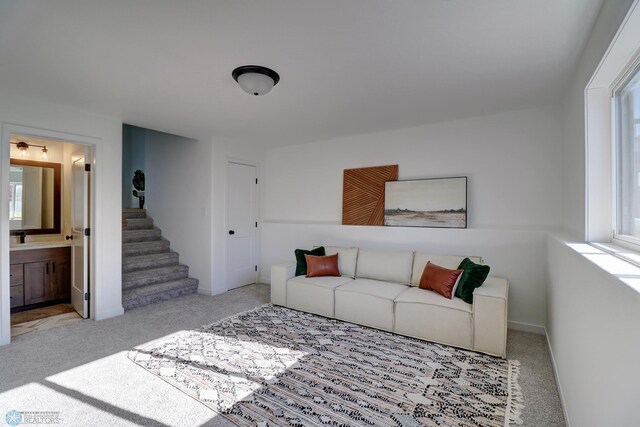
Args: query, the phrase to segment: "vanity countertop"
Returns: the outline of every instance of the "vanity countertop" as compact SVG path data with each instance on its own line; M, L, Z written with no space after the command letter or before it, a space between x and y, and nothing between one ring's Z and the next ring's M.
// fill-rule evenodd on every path
M10 245L10 251L26 250L35 249L42 249L62 247L68 247L72 245L72 241L59 240L61 241L53 241L31 242L21 244L12 242Z

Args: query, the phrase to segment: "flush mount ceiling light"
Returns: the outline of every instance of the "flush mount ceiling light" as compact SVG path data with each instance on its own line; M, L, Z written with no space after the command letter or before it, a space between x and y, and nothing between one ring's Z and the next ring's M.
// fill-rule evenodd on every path
M234 79L244 91L252 95L258 96L267 94L279 82L280 78L277 72L265 67L254 65L244 65L233 70L232 75Z

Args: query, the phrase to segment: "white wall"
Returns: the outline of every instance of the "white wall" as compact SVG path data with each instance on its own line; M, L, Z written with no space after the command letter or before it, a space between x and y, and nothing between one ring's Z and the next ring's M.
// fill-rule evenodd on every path
M589 260L589 255L580 254L565 244L563 238L550 236L548 244L549 283L547 293L547 332L568 424L575 426L621 426L640 425L640 416L635 409L640 389L637 379L640 375L637 359L640 354L640 293ZM563 225L566 232L577 241L584 242L585 236L585 88L623 20L633 0L604 1L590 37L569 82L562 113L563 153L562 157ZM596 200L595 203L609 203L609 200Z
M122 121L116 118L88 113L86 111L60 105L31 100L3 93L0 97L0 120L3 130L3 136L11 124L37 128L76 135L80 138L90 138L96 142L96 163L94 175L95 185L94 261L94 305L92 308L95 319L102 319L123 313L121 301L121 162L122 147L121 143ZM1 343L8 343L10 339L9 310L9 251L8 200L7 189L0 188L2 198L0 220L0 270L1 274L0 299ZM7 141L3 140L0 152L0 168L4 182L8 180L9 166L9 146Z
M547 330L563 399L564 408L570 423L573 427L640 426L640 413L637 408L640 391L640 365L637 360L640 355L640 288L634 289L590 261L582 254L568 246L561 238L549 237L548 246L548 260L551 284L548 291L548 321ZM594 255L605 257L614 258L609 255ZM640 279L636 272L635 281Z
M208 294L211 284L211 222L210 209L212 197L211 180L211 156L212 148L210 139L206 138L195 140L150 130L145 130L145 205L156 226L162 230L163 236L171 242L171 249L180 254L180 262L189 266L189 275L200 280L199 291Z
M546 231L561 224L561 198L560 177L561 135L557 109L548 108L524 110L399 130L363 135L309 144L277 148L267 151L261 243L262 252L261 281L269 281L269 264L292 258L295 247L309 247L315 244L344 244L376 248L427 250L446 254L481 255L492 268L492 274L505 276L511 281L509 318L514 326L518 323L537 326L540 331L546 320ZM341 226L342 181L344 168L374 166L398 163L400 179L465 175L469 177L468 200L469 230Z

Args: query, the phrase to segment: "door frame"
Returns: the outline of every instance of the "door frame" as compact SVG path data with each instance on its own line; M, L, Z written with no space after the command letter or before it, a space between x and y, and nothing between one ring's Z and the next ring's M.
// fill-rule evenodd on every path
M256 282L259 282L260 272L260 229L261 225L260 212L260 187L262 184L260 177L260 166L259 162L233 157L227 156L225 163L225 187L224 230L225 270L225 287L227 291L231 289L229 281L230 277L228 269L229 263L229 242L228 238L229 220L228 214L229 206L229 164L231 163L255 167L258 183L256 187L255 208L254 216L258 224L256 231L255 248L256 264L258 268L256 272Z
M10 138L12 134L18 134L35 137L82 145L87 145L91 147L91 155L90 162L93 174L97 160L97 151L96 146L100 143L100 138L16 124L2 122L2 138L0 142L0 273L0 345L9 344L11 340L10 309L10 279L9 275L10 253L9 218L9 198ZM95 238L89 238L89 276L90 308L91 318L94 318L95 308L95 244ZM90 202L90 227L95 227L96 185L96 179L91 179L89 184Z

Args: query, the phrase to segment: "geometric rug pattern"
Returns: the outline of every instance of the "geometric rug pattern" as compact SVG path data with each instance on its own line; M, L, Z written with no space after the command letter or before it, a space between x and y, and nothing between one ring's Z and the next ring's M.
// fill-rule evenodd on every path
M518 381L519 363L473 352L402 336L362 326L267 304L194 330L184 331L135 348L127 355L132 361L240 426L306 426L319 425L342 426L481 426L500 427L523 423L519 417L524 404Z

